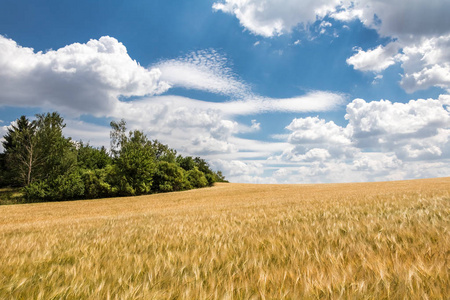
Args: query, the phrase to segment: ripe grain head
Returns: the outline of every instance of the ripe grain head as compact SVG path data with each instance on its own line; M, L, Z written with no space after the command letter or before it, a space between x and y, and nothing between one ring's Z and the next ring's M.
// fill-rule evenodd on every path
M273 185L219 184L211 188L168 194L98 200L31 204L0 207L0 298L73 298L157 299L178 298L184 299L299 298L441 298L449 294L450 204L450 178L426 180L375 183L311 185Z

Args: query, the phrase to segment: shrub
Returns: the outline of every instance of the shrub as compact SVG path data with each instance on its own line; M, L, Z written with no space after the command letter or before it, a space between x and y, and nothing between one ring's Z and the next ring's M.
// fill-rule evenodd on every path
M186 178L184 169L174 163L170 163L165 161L160 161L157 166L157 170L154 176L154 191L159 192L165 192L178 191L183 190L188 188L188 183Z
M199 188L206 187L208 184L208 182L203 172L199 171L197 167L192 168L194 169L188 171L187 174L187 178L190 184L193 188Z
M88 199L100 198L114 196L113 190L111 186L107 181L108 171L111 169L109 168L106 169L84 170L82 174L82 178L84 185L84 197Z

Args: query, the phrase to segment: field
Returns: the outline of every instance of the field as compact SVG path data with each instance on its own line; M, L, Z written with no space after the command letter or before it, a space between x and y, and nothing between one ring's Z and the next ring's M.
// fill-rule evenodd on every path
M450 293L450 178L421 180L377 183L306 185L275 185L219 184L211 188L176 193L124 198L0 206L0 299L250 299L350 298L359 299L446 299Z

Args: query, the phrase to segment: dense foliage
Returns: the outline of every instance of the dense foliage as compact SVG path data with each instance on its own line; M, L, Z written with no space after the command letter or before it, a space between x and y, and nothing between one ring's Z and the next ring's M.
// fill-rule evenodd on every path
M125 121L111 122L111 149L109 153L105 147L96 148L82 142L76 142L63 136L62 130L65 126L63 119L57 112L36 115L36 120L30 121L23 115L8 130L3 140L4 153L0 153L0 187L10 186L22 188L27 201L56 201L76 199L88 199L104 197L137 195L153 193L177 191L210 186L219 181L225 181L221 172L213 172L205 160L198 157L183 157L174 150L156 140L149 140L142 131L136 130L127 132Z

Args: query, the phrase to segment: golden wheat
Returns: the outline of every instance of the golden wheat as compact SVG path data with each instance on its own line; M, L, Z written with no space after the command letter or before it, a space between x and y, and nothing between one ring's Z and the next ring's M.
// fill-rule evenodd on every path
M219 184L211 188L176 193L124 198L4 206L0 206L0 299L250 299L349 298L364 299L402 298L443 299L450 295L449 263L450 259L450 178L378 183L310 185L273 185Z

